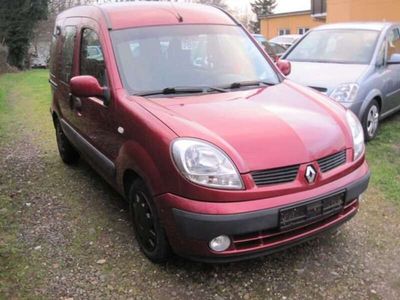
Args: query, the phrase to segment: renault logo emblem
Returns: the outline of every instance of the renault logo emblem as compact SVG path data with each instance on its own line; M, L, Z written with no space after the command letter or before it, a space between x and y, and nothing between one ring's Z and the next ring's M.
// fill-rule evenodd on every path
M317 173L315 169L312 165L308 165L305 172L305 177L308 183L311 184L315 182L317 175Z

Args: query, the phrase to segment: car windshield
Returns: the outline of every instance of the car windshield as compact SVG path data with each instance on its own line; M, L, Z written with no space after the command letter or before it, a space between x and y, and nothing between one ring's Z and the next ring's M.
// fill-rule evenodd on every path
M225 87L240 82L261 82L271 84L278 84L280 79L270 64L241 28L237 26L217 25L170 25L128 29L113 31L111 33L119 71L125 87L131 94L144 94L148 92L168 89L170 91L180 88L189 87L193 90L197 87L215 87ZM239 85L235 86L249 88L249 84Z
M284 53L287 50L284 47L276 43L269 43L270 47L272 48L275 53L280 54Z
M318 30L311 32L287 55L286 59L293 61L305 61L310 62L333 63L364 64L369 64L372 58L379 35L379 31L365 30Z

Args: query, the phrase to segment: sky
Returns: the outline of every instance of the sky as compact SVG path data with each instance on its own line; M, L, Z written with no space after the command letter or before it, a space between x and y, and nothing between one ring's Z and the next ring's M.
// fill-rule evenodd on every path
M310 9L311 4L311 0L277 0L277 6L274 11L274 13L280 13L293 11L297 11L306 10ZM230 5L233 9L241 12L245 14L246 10L250 10L250 4L251 0L226 0L226 3Z

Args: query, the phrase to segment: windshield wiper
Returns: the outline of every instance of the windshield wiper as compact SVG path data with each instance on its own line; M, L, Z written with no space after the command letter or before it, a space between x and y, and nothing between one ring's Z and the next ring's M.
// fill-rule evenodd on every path
M228 92L226 89L215 87L170 87L160 90L148 91L140 93L135 94L135 95L144 97L145 96L163 95L182 94L193 94L200 93L219 92L223 93Z
M243 87L260 86L271 86L275 84L263 81L255 80L257 81L251 81L235 82L231 84L230 84L229 88L232 89L238 89Z

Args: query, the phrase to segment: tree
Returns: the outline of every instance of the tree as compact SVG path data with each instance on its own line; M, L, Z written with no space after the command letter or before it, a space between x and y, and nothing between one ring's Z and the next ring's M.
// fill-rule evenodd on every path
M259 33L260 31L260 21L261 17L269 15L273 13L273 11L277 4L276 5L276 0L256 0L250 4L253 12L256 16L257 17L257 21L253 21L251 25L252 29L254 33Z
M31 40L34 27L38 21L46 18L48 11L48 0L2 0L0 11L0 42L6 45L9 49L8 62L12 65L20 68L24 68L24 61L27 56L30 40Z

